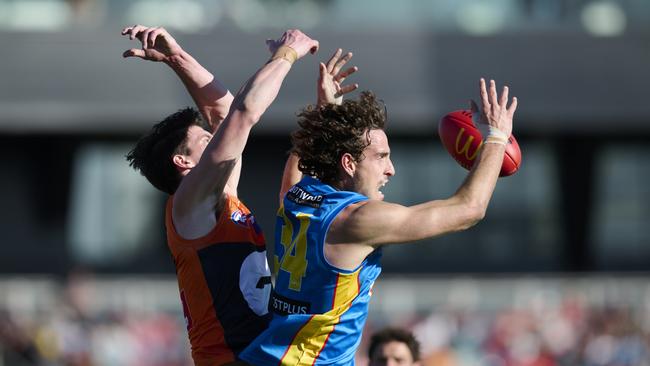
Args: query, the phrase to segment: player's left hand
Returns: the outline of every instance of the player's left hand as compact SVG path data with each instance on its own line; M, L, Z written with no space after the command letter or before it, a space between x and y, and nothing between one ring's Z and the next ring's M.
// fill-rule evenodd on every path
M135 25L131 27L127 27L122 30L121 34L127 36L132 40L136 38L142 42L142 48L133 48L128 50L123 53L123 57L136 57L155 62L167 61L170 57L181 54L183 51L174 38L162 27L148 27L141 25Z
M343 100L343 95L352 92L358 88L358 84L350 84L343 87L342 84L346 78L358 70L356 66L351 67L341 72L341 68L352 58L353 54L349 52L342 56L342 49L339 48L332 56L326 64L321 62L319 66L319 78L317 84L317 105L332 104L340 105Z

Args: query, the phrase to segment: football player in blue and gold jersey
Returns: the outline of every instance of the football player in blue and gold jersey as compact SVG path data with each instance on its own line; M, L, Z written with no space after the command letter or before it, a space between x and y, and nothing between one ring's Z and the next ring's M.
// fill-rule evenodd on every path
M297 155L299 170L306 176L287 191L278 214L275 237L275 289L271 301L272 319L268 329L255 339L240 355L241 359L253 365L352 365L366 319L372 287L381 270L380 261L382 245L411 242L469 228L483 218L496 184L503 160L506 142L497 136L510 136L516 99L508 107L508 91L505 87L499 98L493 80L488 88L481 78L480 87L482 110L476 109L477 123L486 123L494 133L487 136L474 166L455 194L448 199L431 201L410 207L385 202L381 189L396 172L390 158L390 149L384 129L386 114L384 106L371 92L363 92L359 99L308 107L299 114L299 129L292 134L293 153Z

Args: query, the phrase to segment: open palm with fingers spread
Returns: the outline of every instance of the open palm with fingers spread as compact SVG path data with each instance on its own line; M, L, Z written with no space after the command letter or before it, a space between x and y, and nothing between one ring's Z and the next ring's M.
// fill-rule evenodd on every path
M340 105L343 99L343 95L358 89L358 83L342 86L343 81L350 75L359 69L355 66L351 67L341 72L341 68L351 59L353 54L349 52L342 56L342 49L339 48L332 56L326 64L320 63L319 79L317 85L317 89L318 105L329 104L335 104Z

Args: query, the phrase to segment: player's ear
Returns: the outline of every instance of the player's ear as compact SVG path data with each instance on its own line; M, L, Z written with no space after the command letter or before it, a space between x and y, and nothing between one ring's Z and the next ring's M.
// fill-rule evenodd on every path
M172 161L176 167L180 169L181 170L189 169L193 168L196 164L187 156L185 155L177 154L172 157Z
M344 153L341 158L341 165L343 170L346 174L347 175L351 177L355 175L354 174L356 170L356 162L354 158L351 154L348 153Z

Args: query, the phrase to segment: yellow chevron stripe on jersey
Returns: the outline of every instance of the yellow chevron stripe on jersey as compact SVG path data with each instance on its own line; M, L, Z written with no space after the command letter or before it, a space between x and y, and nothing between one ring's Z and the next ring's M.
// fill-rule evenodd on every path
M331 310L323 314L314 315L298 332L282 359L280 365L302 366L313 365L324 347L336 324L338 324L340 318L350 307L353 301L359 293L359 275L361 268L350 274L338 273L337 283ZM314 333L318 336L313 337Z

